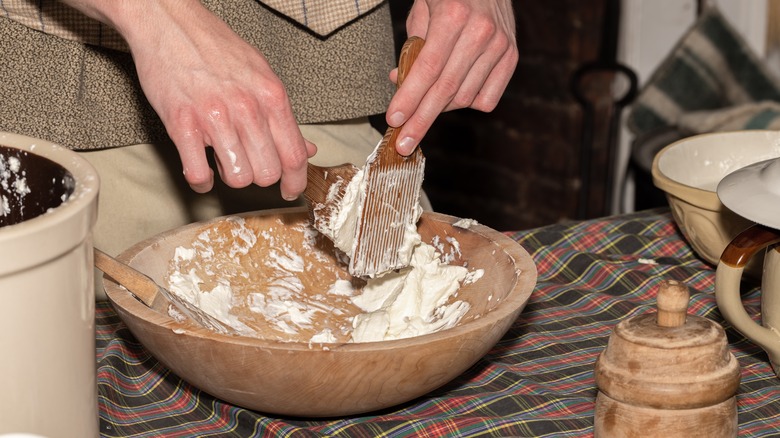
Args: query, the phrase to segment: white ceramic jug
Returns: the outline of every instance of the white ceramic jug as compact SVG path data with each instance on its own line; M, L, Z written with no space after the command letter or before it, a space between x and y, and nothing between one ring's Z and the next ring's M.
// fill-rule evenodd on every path
M776 375L780 376L780 244L780 231L763 225L754 225L736 236L725 249L717 266L715 286L717 304L725 319L744 335L767 352ZM744 267L752 257L765 251L761 289L761 325L753 320L744 308L740 293L740 284Z

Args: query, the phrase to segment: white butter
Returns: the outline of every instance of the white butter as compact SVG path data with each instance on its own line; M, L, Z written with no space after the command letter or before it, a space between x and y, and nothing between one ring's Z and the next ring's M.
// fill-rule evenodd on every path
M317 343L321 344L324 343L333 343L337 341L335 337L330 329L326 329L318 333L313 336L310 341L310 344Z
M380 340L400 339L429 333L454 326L468 310L470 306L466 302L458 301L448 304L447 302L467 276L468 270L463 267L443 264L433 246L421 243L414 248L409 268L368 281L361 294L353 298L352 302L362 309L365 313L355 317L353 324L354 329L352 337L353 342L364 342Z
M11 213L9 202L7 197L3 195L0 195L0 216L5 216Z
M204 281L193 271L186 273L175 271L168 278L168 287L169 291L234 329L241 334L251 336L255 332L230 313L232 305L232 290L229 284L223 281L219 281L216 287L211 290L202 291L200 285ZM168 314L178 321L182 321L183 317L171 306Z
M465 229L469 229L473 226L478 225L478 222L476 220L472 219L464 218L462 218L457 221L453 223L453 226Z
M334 245L350 257L353 255L356 238L357 223L362 214L362 209L367 183L364 170L360 169L349 182L344 190L341 202L335 202L336 194L339 188L337 184L331 187L326 201L333 204L334 208L328 218L321 218L330 220L316 221L321 225L317 230L333 241Z
M448 237L450 252L445 258L433 245L419 242L411 248L410 267L381 277L368 279L363 289L356 289L351 280L338 279L307 303L303 303L300 299L306 292L300 276L308 274L303 257L296 251L266 231L256 233L240 218L230 218L234 240L228 250L231 259L239 254L248 254L260 239L270 244L262 256L263 264L282 274L260 290L252 291L247 297L248 307L277 331L293 339L303 329L317 331L309 340L310 345L335 342L336 338L330 329L314 327L315 315L344 315L343 311L328 304L327 297L346 297L362 311L352 318L352 327L337 328L342 335L351 336L350 342L365 342L398 339L422 335L455 326L470 308L468 303L452 299L462 284L477 281L484 273L480 270L469 271L466 267L445 264L442 259L452 260L460 253L459 242ZM230 313L234 297L226 268L216 261L225 259L214 252L209 232L199 234L191 248L176 248L168 278L169 290L223 322L250 336L255 332ZM196 261L202 275L207 275L211 281L205 282L194 269L185 272L175 267ZM310 245L314 238L304 228L304 246ZM243 272L232 270L233 279L241 277ZM204 291L204 285L216 283L216 287ZM242 278L250 278L245 271Z
M351 282L347 280L336 280L329 289L327 293L332 295L345 296L349 297L354 294L355 290Z

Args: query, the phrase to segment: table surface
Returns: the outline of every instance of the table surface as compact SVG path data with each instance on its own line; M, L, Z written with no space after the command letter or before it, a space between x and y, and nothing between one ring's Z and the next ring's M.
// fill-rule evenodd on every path
M730 326L719 313L714 298L714 269L696 256L674 225L667 209L659 209L624 215L508 233L531 254L538 268L538 283L527 305L509 331L485 357L454 381L415 401L390 409L360 416L315 420L269 416L227 404L187 384L160 364L135 339L106 302L97 304L97 343L98 383L101 435L106 437L279 436L421 437L458 436L592 437L595 396L594 363L603 350L615 324L626 318L653 311L657 284L664 278L685 282L692 292L689 313L710 318L725 327L731 349L741 363L742 375L738 396L739 437L780 436L780 380L773 373L765 354ZM743 297L748 313L757 317L760 302L759 289L753 286Z

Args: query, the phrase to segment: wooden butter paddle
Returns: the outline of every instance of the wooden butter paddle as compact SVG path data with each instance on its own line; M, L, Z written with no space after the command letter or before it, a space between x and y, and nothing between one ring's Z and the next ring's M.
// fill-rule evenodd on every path
M373 276L408 266L410 260L399 256L399 250L404 244L408 233L416 231L416 225L420 212L419 202L424 173L425 159L419 146L410 156L403 156L396 151L397 138L402 126L396 128L388 127L383 139L369 159L364 169L367 184L362 214L357 226L355 250L350 260L350 272L357 276ZM402 48L399 60L397 85L399 89L424 45L424 39L417 37L412 37L407 40Z
M389 127L381 141L368 159L364 169L366 183L362 207L356 229L354 251L350 258L349 271L354 276L373 277L386 272L408 266L410 260L398 255L409 234L415 231L420 211L419 201L424 172L425 159L419 146L410 156L403 156L396 151L397 138L400 128ZM308 185L304 194L309 210L309 215L316 229L320 229L320 223L328 223L342 199L346 187L359 170L352 164L330 167L321 167L310 164L308 168ZM410 37L402 48L399 60L397 86L401 86L424 44L424 40L418 37Z
M327 228L330 221L337 213L338 207L342 201L346 188L359 170L356 166L350 163L329 167L318 166L309 163L307 170L307 186L303 194L307 207L310 221L316 230Z

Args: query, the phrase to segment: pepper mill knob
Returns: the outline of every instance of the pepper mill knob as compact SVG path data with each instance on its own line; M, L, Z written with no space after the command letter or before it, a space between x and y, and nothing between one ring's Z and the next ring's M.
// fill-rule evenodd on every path
M683 437L696 436L719 437L735 437L737 433L737 418L736 395L740 379L739 363L729 350L725 332L721 326L706 318L687 314L690 296L687 286L677 281L665 280L660 282L657 292L656 305L657 311L624 320L615 327L606 347L596 362L595 379L599 390L597 394L594 427L594 437Z

